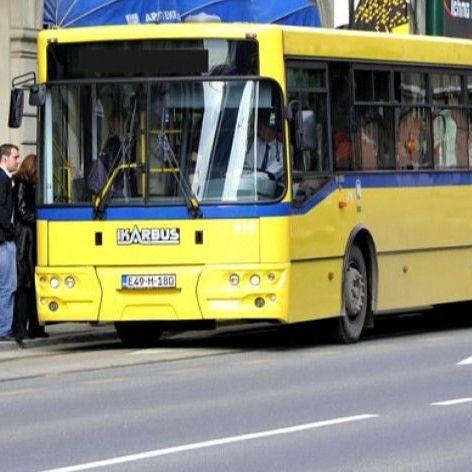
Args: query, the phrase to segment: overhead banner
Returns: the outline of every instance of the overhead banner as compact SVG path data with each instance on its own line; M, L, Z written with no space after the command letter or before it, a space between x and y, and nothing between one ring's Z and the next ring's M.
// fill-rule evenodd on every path
M397 33L409 33L409 26L408 1L404 0L355 0L353 20L353 29Z
M334 27L338 27L360 30L397 33L410 33L409 0L334 0Z
M190 19L229 22L269 23L308 26L321 26L321 21L319 9L314 0L159 0L45 0L44 7L44 27L69 27L153 23L173 23L186 21Z
M444 16L443 27L445 36L465 38L472 38L472 0L444 0L443 4L444 12Z

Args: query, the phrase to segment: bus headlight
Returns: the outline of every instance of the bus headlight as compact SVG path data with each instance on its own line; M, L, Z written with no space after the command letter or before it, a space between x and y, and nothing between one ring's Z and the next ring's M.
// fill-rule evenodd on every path
M67 287L67 288L72 289L75 285L75 279L72 277L70 276L66 278L64 282Z
M59 279L58 279L55 277L54 277L50 279L50 284L51 288L56 289L59 287L60 283Z
M250 281L251 285L256 286L258 286L260 284L261 280L259 275L255 274L250 277Z

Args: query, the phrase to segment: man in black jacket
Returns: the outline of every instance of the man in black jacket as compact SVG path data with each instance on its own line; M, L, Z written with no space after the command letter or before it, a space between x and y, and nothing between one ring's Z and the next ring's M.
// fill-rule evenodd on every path
M0 341L13 339L12 334L12 324L14 304L14 295L17 284L16 252L15 241L15 232L13 222L13 187L12 174L18 169L19 163L19 150L17 146L10 144L4 144L0 146Z

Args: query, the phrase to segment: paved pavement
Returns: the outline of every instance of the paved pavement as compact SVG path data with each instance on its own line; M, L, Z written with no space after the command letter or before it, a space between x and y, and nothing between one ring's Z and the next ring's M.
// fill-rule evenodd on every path
M47 346L62 344L77 343L109 340L112 339L117 339L116 333L113 324L101 324L99 325L87 323L59 323L46 326L46 331L50 336L46 338L24 339L19 343L15 341L4 341L0 342L0 359L3 357L9 357L7 353L11 354L20 351Z

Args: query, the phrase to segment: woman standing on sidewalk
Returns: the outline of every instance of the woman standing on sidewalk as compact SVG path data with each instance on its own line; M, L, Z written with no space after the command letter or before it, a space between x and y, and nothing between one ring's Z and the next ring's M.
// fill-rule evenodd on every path
M27 336L31 338L48 336L39 324L37 315L34 276L36 257L36 165L36 155L30 154L23 159L18 172L14 175L15 185L14 189L15 197L15 221L17 252L17 259L18 281L16 294L13 327L14 334L17 339L21 339Z

